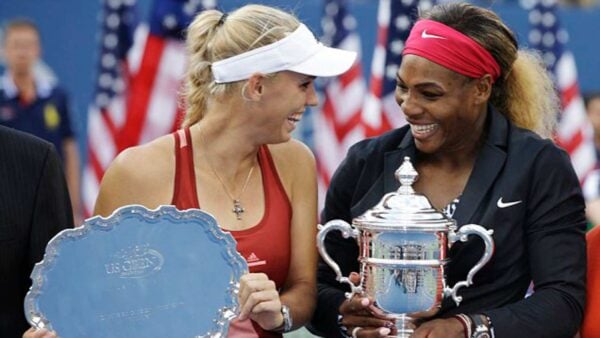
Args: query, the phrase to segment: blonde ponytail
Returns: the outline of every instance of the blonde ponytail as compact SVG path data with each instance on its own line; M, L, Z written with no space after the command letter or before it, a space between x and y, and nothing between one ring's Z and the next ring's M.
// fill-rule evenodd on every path
M550 138L555 127L557 115L560 103L552 80L540 56L532 51L520 50L509 74L505 81L505 86L498 96L498 102L492 102L493 105L499 105L498 109L503 112L516 126L532 130L543 137Z

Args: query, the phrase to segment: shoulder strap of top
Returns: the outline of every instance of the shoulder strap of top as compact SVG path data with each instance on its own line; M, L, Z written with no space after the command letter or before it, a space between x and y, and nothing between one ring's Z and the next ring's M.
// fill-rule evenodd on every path
M173 133L175 141L175 170L174 187L172 204L181 210L193 208L199 208L196 186L193 157L193 150L191 140L191 136L189 128L184 128Z

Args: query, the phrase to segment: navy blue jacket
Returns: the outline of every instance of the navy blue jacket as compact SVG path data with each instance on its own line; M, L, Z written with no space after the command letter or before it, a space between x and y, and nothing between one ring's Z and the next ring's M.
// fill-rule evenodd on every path
M60 158L64 160L63 143L64 141L75 137L71 123L71 115L68 97L65 91L60 87L53 85L46 80L40 79L36 79L36 99L32 102L26 104L21 102L18 91L11 78L7 75L0 77L0 124L12 128L32 134L53 144Z
M458 308L451 299L445 299L437 317L446 317L459 313L485 313L491 318L497 338L514 337L573 337L581 323L585 297L586 258L585 235L585 208L578 180L571 165L568 155L549 140L542 139L534 133L516 127L501 114L490 109L486 123L487 138L478 155L472 172L453 217L459 225L474 223L494 230L493 238L497 246L493 258L474 278L474 286L459 290L464 299ZM416 148L408 125L375 138L362 141L353 146L333 177L321 217L323 223L337 218L349 222L375 205L385 193L397 190L398 186L394 173L406 155L415 160ZM318 300L317 309L309 330L328 337L341 336L336 324L337 310L344 299L344 288L337 282L331 269L321 261L318 272ZM451 286L464 279L469 270L481 257L484 245L479 238L472 236L466 243L458 242L449 251L450 262L446 270L447 283ZM358 247L354 239L344 239L339 232L331 232L326 241L328 252L339 265L346 277L351 271L360 271L357 260ZM522 201L518 204L504 208L497 207L500 197L503 202ZM528 298L524 298L531 280L535 286L535 293Z

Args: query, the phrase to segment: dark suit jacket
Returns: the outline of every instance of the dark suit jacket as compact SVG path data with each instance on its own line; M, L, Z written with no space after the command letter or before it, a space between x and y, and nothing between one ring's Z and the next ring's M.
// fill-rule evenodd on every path
M502 115L490 109L486 123L487 139L479 153L474 167L453 217L459 226L470 223L479 224L494 231L493 237L496 247L493 259L474 277L474 285L458 292L464 299L457 309L451 299L444 299L438 317L445 317L458 313L485 313L491 318L497 338L512 337L572 337L581 323L585 296L585 273L586 267L584 203L577 178L566 153L548 140L542 140L532 132L516 128ZM349 222L375 205L385 193L395 191L399 185L393 175L405 155L414 159L417 151L407 125L374 139L366 140L354 145L332 179L322 216L322 223L334 219L342 219ZM343 288L336 282L332 270L321 260L318 273L318 304L310 329L328 337L340 336L336 323L337 310L344 299ZM479 259L483 251L483 242L474 236L465 243L458 242L451 247L446 277L450 286L465 278L469 270ZM329 253L340 266L345 277L352 271L360 271L357 261L358 247L355 240L342 238L339 232L332 232L325 241ZM534 295L524 300L524 296L531 280L536 286ZM515 205L503 208L498 206L500 198L503 202L522 201Z
M73 226L71 205L59 157L51 144L28 134L0 126L0 338L20 338L28 326L24 316L23 303L24 297L31 284L29 277L34 264L42 259L47 242L59 231Z

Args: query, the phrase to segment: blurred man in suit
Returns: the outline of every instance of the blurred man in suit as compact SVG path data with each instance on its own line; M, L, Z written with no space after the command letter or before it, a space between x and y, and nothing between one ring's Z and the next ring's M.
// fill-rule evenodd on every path
M73 220L70 200L60 160L52 144L30 135L16 130L0 126L0 338L19 338L29 326L24 315L23 300L31 284L30 274L35 263L42 259L47 242L57 233L63 229L73 227Z

